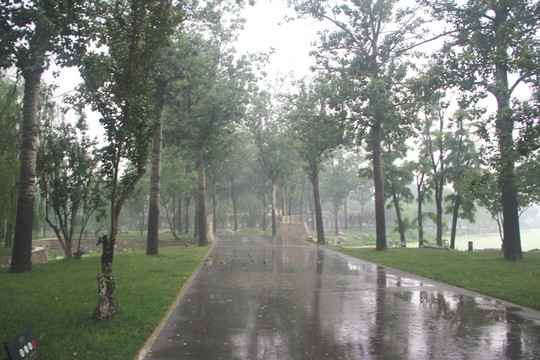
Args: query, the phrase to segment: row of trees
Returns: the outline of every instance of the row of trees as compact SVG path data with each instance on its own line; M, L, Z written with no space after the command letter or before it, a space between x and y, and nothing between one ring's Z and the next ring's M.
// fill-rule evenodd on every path
M402 6L398 1L359 1L333 4L311 1L292 1L299 15L329 22L334 28L322 33L315 55L320 69L338 79L339 99L328 107L346 123L370 151L374 181L377 230L377 250L386 249L384 213L385 199L385 181L391 169L384 169L404 158L403 147L408 132L415 131L416 118L439 119L438 142L431 144L431 163L436 178L435 195L439 215L442 205L442 191L446 174L443 161L446 156L443 135L446 103L455 95L457 108L451 126L462 131L466 128L460 123L468 119L473 121L480 139L485 141L481 148L483 163L497 174L496 180L501 197L503 240L505 257L514 260L521 259L519 220L520 205L516 169L536 160L538 148L538 28L540 11L538 3L529 1L473 1L459 2L448 0L419 2L413 7ZM494 111L477 118L481 100L491 96L496 102ZM423 58L421 52L426 43L434 47L434 40L443 42L440 49ZM467 153L462 135L457 134L460 152ZM426 120L423 133L434 132ZM462 196L456 196L455 209L459 209ZM460 159L460 167L470 166L466 159ZM463 173L453 174L458 181ZM441 241L440 230L437 235L437 242Z
M268 57L263 54L239 56L233 46L243 22L238 16L242 2L182 2L134 0L104 2L72 1L6 2L0 6L0 25L4 31L0 44L2 68L15 69L25 83L2 81L2 127L6 139L1 164L10 175L3 173L1 182L9 184L19 166L18 191L3 191L4 219L13 224L9 214L18 195L11 272L29 271L36 178L45 202L45 217L70 255L75 228L86 221L106 200L109 204L109 232L101 239L104 248L100 284L107 295L96 311L97 319L114 315L112 262L121 209L151 163L147 254L157 254L160 203L177 218L172 229L181 228L183 205L192 196L185 183L196 173L196 229L200 247L207 244L206 191L211 188L214 213L217 205L216 186L228 182L234 214L242 183L248 177L256 178L263 191L248 190L260 198L263 210L271 206L272 234L276 235L278 185L281 191L282 213L286 213L285 193L293 194L306 175L312 185L318 241L324 243L319 177L325 163L336 169L335 186L327 192L337 210L350 194L337 184L346 178L336 170L346 168L372 179L378 251L386 249L385 207L389 204L396 210L397 227L403 239L410 223L399 214L404 202L411 201L410 184L416 183L419 238L423 240L423 204L432 197L436 205L437 243L442 245L444 190L452 188L452 195L446 199L453 217L452 243L458 217L472 218L474 200L500 216L506 259L521 259L519 210L537 199L535 178L538 150L538 39L539 5L530 1L457 2L446 0L419 2L411 9L394 0L366 0L332 4L315 0L290 1L299 16L327 22L330 27L321 33L314 53L317 63L313 78L288 82L291 91L278 93L259 89ZM77 95L68 100L82 117L75 125L53 123L54 109L47 105L47 89L41 89L41 76L51 61L62 66L78 66L83 80ZM98 113L105 135L100 148L86 136L83 114L88 109ZM264 178L243 166L254 152ZM161 168L174 173L161 187ZM496 101L493 112L481 102L491 96ZM478 196L491 186L502 196ZM353 153L367 153L368 170ZM346 149L350 153L341 160L334 158L337 149ZM64 195L67 189L78 189L71 198ZM174 195L164 200L160 201L161 192ZM18 101L22 95L22 111L17 111Z

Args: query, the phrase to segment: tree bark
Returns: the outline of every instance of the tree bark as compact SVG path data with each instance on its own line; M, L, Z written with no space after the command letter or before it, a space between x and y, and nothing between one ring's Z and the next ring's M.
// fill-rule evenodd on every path
M213 187L212 198L213 212L212 231L214 233L218 232L217 231L217 220L216 222L217 216L217 203L218 205L217 196L217 187L216 182L214 182Z
M285 197L285 187L284 182L282 182L280 187L281 193L281 208L282 208L281 212L281 216L285 216L286 214L286 207L285 202L286 204Z
M440 175L441 179L438 180L435 189L435 193L436 215L436 241L438 246L442 246L442 232L443 234L442 217L443 210L442 203L443 199L442 188L442 172Z
M185 199L184 224L184 234L189 234L190 224L190 211L189 211L191 204L191 196L190 196Z
M267 230L266 211L267 203L267 198L266 189L264 194L263 201L262 224L262 230L265 231Z
M98 320L107 320L113 318L117 312L118 308L118 305L113 296L115 289L116 283L112 275L112 265L114 253L114 239L107 236L109 235L105 235L100 239L103 251L101 258L101 272L97 275L99 299L98 305L95 310L93 315L93 319Z
M334 206L334 215L335 227L334 225L335 230L335 234L336 236L339 235L339 206Z
M300 212L299 210L300 215L305 217L304 214L304 200L305 182L305 175L303 175L302 178L302 187L300 197ZM305 221L307 220L302 220Z
M374 185L375 209L376 231L376 250L382 251L387 249L385 216L385 207L384 186L382 164L382 147L381 149L382 136L381 121L377 121L372 127L372 140L373 162Z
M195 203L194 220L194 226L193 237L198 239L199 235L199 219L198 204L198 200L197 198Z
M32 270L31 254L32 248L32 239L34 212L36 160L37 142L37 119L38 101L41 77L43 71L40 67L40 70L34 71L24 71L23 74L25 81L23 107L22 139L20 155L20 171L19 186L14 241L10 271L13 273L20 273Z
M513 261L522 259L522 252L520 235L519 214L519 209L517 197L517 190L515 180L515 154L513 138L514 127L510 105L510 93L508 79L508 65L503 61L495 62L496 80L497 82L494 93L498 104L496 124L496 133L499 141L500 161L501 165L500 172L500 177L502 184L501 191L503 210L503 234L504 256L505 258ZM504 6L502 6L495 11L495 27L498 52L502 54L506 54L508 49L504 39L504 30L502 30L508 18L508 9Z
M454 204L453 210L452 221L451 231L450 242L450 247L451 249L455 249L455 241L457 233L457 225L459 214L459 210L461 203L461 195L457 193L456 198Z
M206 213L206 190L205 167L203 155L203 144L197 144L196 150L197 154L197 161L198 183L198 198L197 208L198 220L197 224L198 230L198 246L207 246L208 244L207 234Z
M344 229L347 230L348 230L348 216L347 203L347 199L345 199L344 202Z
M234 184L233 180L230 181L231 187L231 198L233 210L233 229L234 231L238 230L237 205L237 197L234 190Z
M406 241L404 223L403 223L401 211L398 197L395 190L395 185L392 183L391 187L392 191L392 197L396 214L396 215L398 222L398 230L399 230L401 246L406 248Z
M325 243L324 224L323 225L322 209L320 200L319 181L319 177L318 170L315 170L311 177L311 181L313 186L313 192L315 212L315 224L317 232L317 242L322 245L326 244Z
M181 197L179 197L177 203L177 230L179 234L183 231L183 207L184 199Z
M148 223L147 244L146 255L158 255L159 249L158 244L159 222L160 210L159 206L160 190L160 177L162 137L162 127L159 125L153 141L152 152L151 183L148 216Z
M424 195L422 189L422 185L417 185L418 198L417 199L417 221L418 231L419 247L423 247L423 208L422 210L423 204L423 199ZM422 174L422 178L423 180L423 176Z
M276 236L277 234L277 225L276 204L276 189L277 185L275 180L273 178L272 180L271 201L271 205L272 225L272 236Z
M159 206L160 190L161 157L162 147L162 117L168 81L157 78L155 80L156 85L155 98L155 113L158 124L155 136L153 140L151 159L152 166L151 171L151 181L149 207L148 218L147 248L146 255L158 255L159 249L158 244L159 222L160 210Z

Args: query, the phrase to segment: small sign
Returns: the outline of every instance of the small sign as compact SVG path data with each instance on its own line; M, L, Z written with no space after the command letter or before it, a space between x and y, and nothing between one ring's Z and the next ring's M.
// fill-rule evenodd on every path
M22 359L27 360L33 360L40 359L42 355L41 351L38 345L32 330L29 327L19 334L11 339L5 343L5 346L9 356L9 360L18 360Z

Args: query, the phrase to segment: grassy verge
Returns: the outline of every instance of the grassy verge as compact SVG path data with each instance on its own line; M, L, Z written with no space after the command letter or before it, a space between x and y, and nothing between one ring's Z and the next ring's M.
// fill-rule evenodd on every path
M0 269L0 281L2 288L0 295L0 341L6 341L27 327L32 327L45 358L52 359L133 359L157 326L182 287L209 249L192 246L161 248L159 256L147 256L140 252L115 256L113 273L117 280L115 297L119 304L119 311L115 318L108 322L98 322L90 319L98 300L96 276L100 267L100 256L85 257L80 261L63 260L45 264L34 265L31 272L15 275L9 274L8 269ZM0 351L0 359L8 357L3 347Z
M540 310L540 253L524 253L522 261L512 262L504 259L502 254L498 252L452 252L430 249L391 248L384 252L380 252L367 248L345 249L341 252L366 260L429 278L480 293L516 304Z

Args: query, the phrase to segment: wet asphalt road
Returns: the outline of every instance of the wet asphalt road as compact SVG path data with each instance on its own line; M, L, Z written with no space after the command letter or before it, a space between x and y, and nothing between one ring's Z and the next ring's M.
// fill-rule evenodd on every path
M210 256L189 287L144 359L274 359L278 360L299 359L483 359L540 359L540 313L519 308L429 280L379 266L295 240L252 235L233 237L220 237Z

